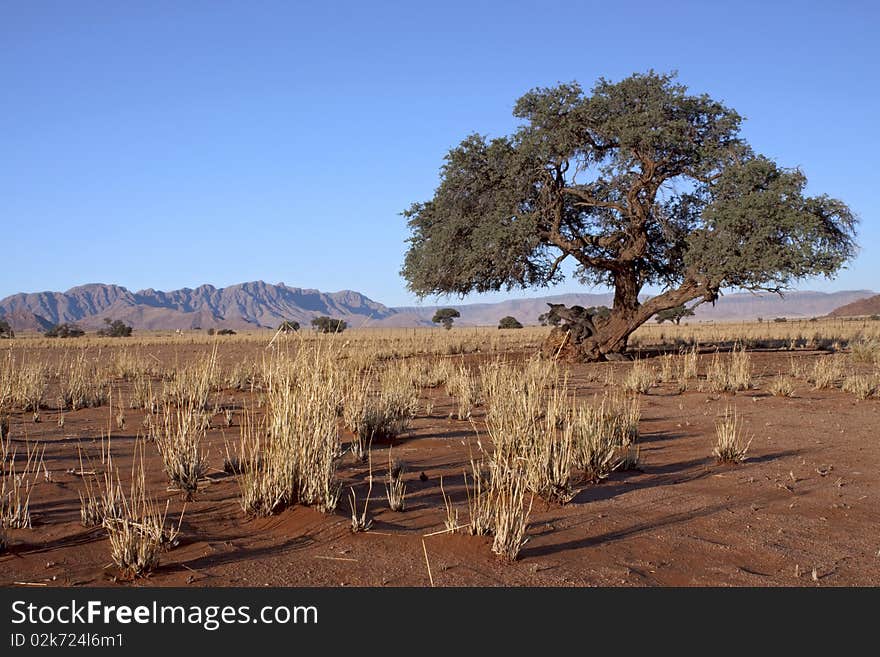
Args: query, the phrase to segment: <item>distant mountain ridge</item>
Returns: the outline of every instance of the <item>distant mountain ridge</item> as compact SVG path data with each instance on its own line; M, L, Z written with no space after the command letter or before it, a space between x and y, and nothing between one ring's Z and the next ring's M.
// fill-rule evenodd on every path
M76 323L87 329L103 325L105 318L125 321L136 329L249 328L274 327L286 320L308 323L314 316L327 315L343 319L354 325L372 320L380 321L396 313L392 310L356 292L348 290L328 294L317 290L290 287L282 283L274 285L256 281L219 288L208 285L165 292L149 289L133 292L116 285L92 284L75 287L63 292L18 293L0 300L0 317L7 319L15 330L32 330L65 322Z
M840 317L852 317L876 315L880 315L880 294L852 302L837 308L830 313L831 316Z
M274 328L287 319L306 325L315 317L325 315L345 320L353 327L367 326L402 327L433 326L431 318L438 307L455 307L462 315L454 322L459 326L497 325L500 318L510 314L525 324L536 324L538 316L547 311L547 302L586 306L612 306L611 293L566 294L531 298L512 299L494 303L432 305L390 308L350 289L326 294L318 290L255 281L219 288L209 284L165 292L151 289L132 292L119 285L92 284L78 286L64 292L18 293L0 300L0 318L7 320L14 330L26 332L43 331L55 324L69 321L89 330L103 325L105 319L119 319L139 330L230 328L239 329ZM792 292L785 295L735 293L722 296L715 305L703 304L697 308L694 321L726 321L785 316L790 318L824 316L839 308L876 295L872 291L858 290L827 293L806 291Z

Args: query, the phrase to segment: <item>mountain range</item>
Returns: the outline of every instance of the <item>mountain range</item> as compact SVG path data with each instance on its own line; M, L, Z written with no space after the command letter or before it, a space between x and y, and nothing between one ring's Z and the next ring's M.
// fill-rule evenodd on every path
M431 318L438 306L388 307L354 291L346 290L331 293L256 281L219 288L209 285L166 292L150 289L133 292L119 285L87 284L62 292L19 293L0 300L0 319L6 320L17 332L43 331L55 324L70 322L87 329L101 327L106 319L119 319L139 330L214 328L252 329L275 327L286 319L306 325L315 317L325 315L345 320L352 327L369 326L402 327L431 326ZM790 318L824 316L843 306L872 297L876 293L866 290L827 293L808 291L791 292L782 297L770 294L737 293L725 295L715 304L702 304L697 308L694 320L730 321L785 316ZM565 294L532 298L512 299L500 302L442 306L457 308L461 314L455 324L462 326L495 325L501 317L512 315L525 324L536 324L538 316L546 311L548 302L586 306L612 305L612 294Z

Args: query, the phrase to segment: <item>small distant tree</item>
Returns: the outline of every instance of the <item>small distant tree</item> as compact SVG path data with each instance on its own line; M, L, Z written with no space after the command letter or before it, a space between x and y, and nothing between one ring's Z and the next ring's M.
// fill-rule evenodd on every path
M655 319L658 324L662 324L667 321L672 321L675 325L679 325L682 319L686 317L694 316L694 311L690 308L688 308L683 305L678 306L662 311L656 314Z
M322 316L311 319L311 324L318 332L325 333L342 333L347 327L347 323L340 319L336 319L325 316Z
M227 328L223 328L216 331L216 335L235 335L236 333L233 329Z
M286 320L279 325L278 330L283 333L287 333L296 332L301 329L299 322Z
M0 320L0 339L7 338L15 338L14 332L9 323L5 320Z
M106 317L104 321L106 325L105 327L97 331L97 335L104 337L130 337L132 332L132 327L126 324L121 320L112 320Z
M207 329L207 333L209 336L213 336L215 333L215 329L213 328L209 328Z
M443 308L436 311L431 321L434 323L440 324L447 330L451 329L455 318L460 317L460 312L453 308Z
M513 316L504 316L499 322L498 329L522 329L523 325Z
M54 338L74 338L83 336L85 332L74 324L68 323L62 323L53 326L45 332L44 336Z
M774 323L783 323L787 322L787 318L785 317L775 317L773 320Z

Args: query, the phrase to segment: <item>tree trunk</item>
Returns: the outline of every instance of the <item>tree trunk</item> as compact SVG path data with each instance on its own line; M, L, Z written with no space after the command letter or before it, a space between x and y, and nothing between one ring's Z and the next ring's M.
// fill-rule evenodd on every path
M641 304L638 299L640 289L634 276L621 275L615 277L615 291L614 306L608 319L595 321L595 332L588 334L574 322L555 327L542 346L542 354L546 357L575 362L582 362L623 359L626 351L629 335L658 312L669 309L710 293L707 288L693 281L686 281L681 287L668 291Z

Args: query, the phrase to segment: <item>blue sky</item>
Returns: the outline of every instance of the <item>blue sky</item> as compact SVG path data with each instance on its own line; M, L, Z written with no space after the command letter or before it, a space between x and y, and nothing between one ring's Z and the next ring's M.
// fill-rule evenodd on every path
M0 183L1 297L19 291L60 290L87 282L114 282L133 289L193 287L206 282L219 286L257 279L325 290L355 289L391 306L414 302L398 274L408 234L400 210L433 194L444 153L472 131L498 136L513 130L512 103L529 88L578 79L587 88L601 75L615 80L640 70L678 70L682 83L726 102L746 117L744 132L755 149L808 174L811 192L842 197L861 217L859 258L834 281L808 281L801 289L880 289L880 175L875 159L880 149L876 120L880 117L880 49L875 32L880 12L873 2L626 2L297 3L291 2L10 2L0 0ZM554 293L582 290L574 281L554 288Z

